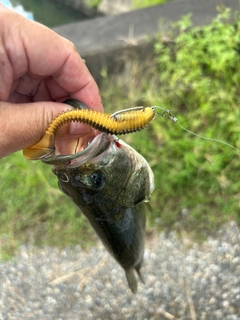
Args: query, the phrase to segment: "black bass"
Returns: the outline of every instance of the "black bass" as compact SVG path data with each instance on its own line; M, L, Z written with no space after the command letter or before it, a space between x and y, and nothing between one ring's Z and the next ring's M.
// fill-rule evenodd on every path
M139 279L143 281L140 270L143 261L144 249L145 225L145 202L148 202L151 194L154 188L154 177L149 165L145 159L131 147L116 137L105 133L100 133L93 140L84 150L70 157L66 162L53 162L52 169L54 174L58 177L60 189L73 200L87 218L93 228L108 251L125 270L126 275L129 286L134 294L137 290L137 281L135 271L139 275Z

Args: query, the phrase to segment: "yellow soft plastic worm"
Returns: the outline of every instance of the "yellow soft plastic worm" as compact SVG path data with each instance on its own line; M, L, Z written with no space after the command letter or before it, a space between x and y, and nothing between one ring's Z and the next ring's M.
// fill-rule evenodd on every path
M155 109L158 108L164 111L163 115L169 111L158 107L138 107L121 110L112 114L103 113L89 109L84 106L79 102L75 100L68 100L65 102L76 108L82 108L80 109L69 110L57 116L51 123L47 129L42 139L36 144L28 148L23 150L24 156L29 159L41 159L54 151L55 134L60 127L65 124L74 121L87 124L100 131L110 134L125 134L135 132L144 129L149 123L155 117L156 113Z
M137 109L128 109L117 112L112 115L88 109L72 110L67 111L57 116L52 122L46 131L46 134L55 134L60 127L65 124L74 121L83 123L87 124L100 131L111 134L125 134L134 132L142 129L155 117L155 111L149 107L145 108L141 107Z

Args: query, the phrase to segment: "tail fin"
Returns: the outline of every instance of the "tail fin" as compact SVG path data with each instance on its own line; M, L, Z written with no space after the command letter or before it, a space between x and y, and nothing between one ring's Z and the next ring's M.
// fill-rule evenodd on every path
M135 274L135 270L133 269L127 269L126 271L125 269L126 276L128 283L129 286L133 294L134 292L134 295L137 291L137 285L138 287L137 280Z
M135 268L139 278L142 283L145 284L145 281L140 271L140 267L137 267Z
M133 269L129 269L125 270L126 276L128 283L129 286L131 290L134 294L138 291L137 290L138 285L136 276L135 271L136 271L140 280L144 285L145 283L144 279L140 271L140 267L142 266L140 266Z

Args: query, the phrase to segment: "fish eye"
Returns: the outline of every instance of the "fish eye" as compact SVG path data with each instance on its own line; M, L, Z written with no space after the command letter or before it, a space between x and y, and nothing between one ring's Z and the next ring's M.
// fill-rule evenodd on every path
M92 186L98 189L102 187L104 183L104 179L103 175L99 172L95 172L97 173L94 173L90 175L90 179Z

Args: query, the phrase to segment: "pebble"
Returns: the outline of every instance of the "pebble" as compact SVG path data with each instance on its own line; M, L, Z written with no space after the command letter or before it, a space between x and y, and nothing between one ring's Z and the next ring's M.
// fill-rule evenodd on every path
M62 250L46 247L40 249L29 245L21 246L17 255L12 260L5 262L0 262L0 320L26 320L30 319L39 320L77 320L81 319L96 320L146 320L172 319L183 320L201 319L240 320L240 228L233 221L219 230L215 237L210 237L202 244L194 243L190 245L175 233L168 234L162 233L146 244L145 259L142 271L145 277L145 285L140 283L137 294L133 295L127 285L124 272L100 244L86 252L78 246Z

